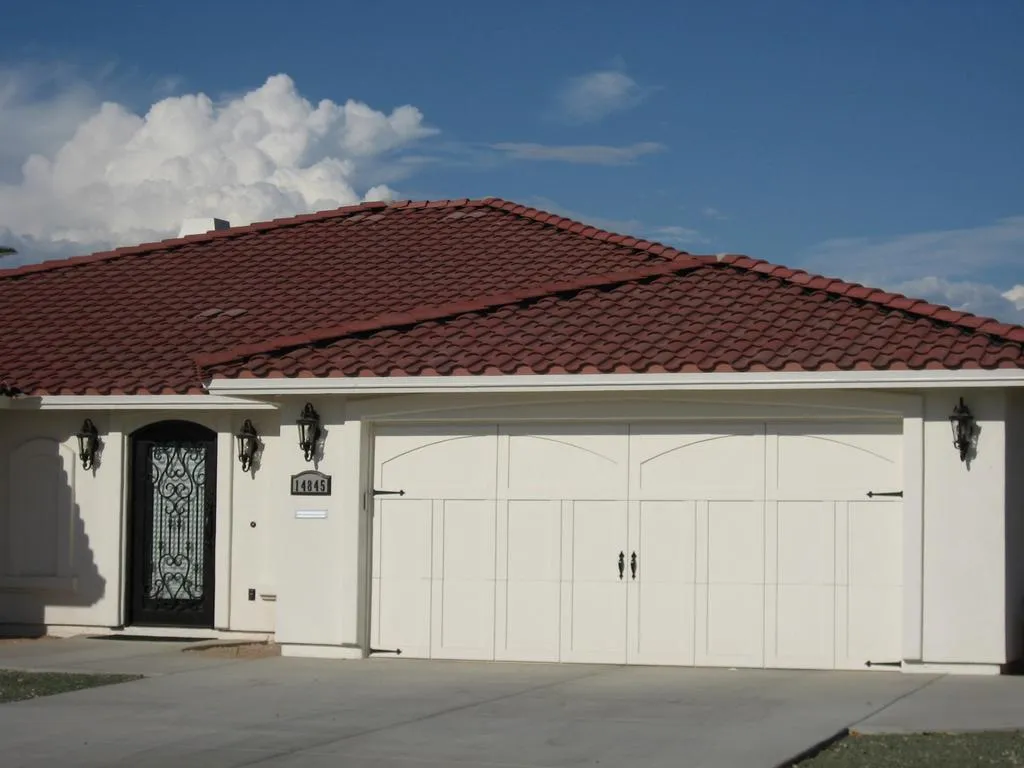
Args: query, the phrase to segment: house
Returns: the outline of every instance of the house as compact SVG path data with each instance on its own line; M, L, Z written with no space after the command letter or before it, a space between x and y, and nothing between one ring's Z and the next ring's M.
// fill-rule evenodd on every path
M997 673L1024 654L1024 328L740 256L697 256L497 199L371 203L0 272L0 376L19 385L0 412L0 614L8 632L43 626L54 632L273 633L286 655L356 658L375 653L438 658Z

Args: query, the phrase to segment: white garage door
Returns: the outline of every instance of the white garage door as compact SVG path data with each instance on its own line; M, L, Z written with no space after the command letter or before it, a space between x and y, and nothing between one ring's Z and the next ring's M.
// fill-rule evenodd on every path
M375 444L374 488L405 491L405 496L377 495L373 519L372 646L418 657L762 667L864 668L866 662L892 662L901 658L902 530L900 498L866 494L900 490L902 475L899 423L806 423L766 424L388 426L378 430Z

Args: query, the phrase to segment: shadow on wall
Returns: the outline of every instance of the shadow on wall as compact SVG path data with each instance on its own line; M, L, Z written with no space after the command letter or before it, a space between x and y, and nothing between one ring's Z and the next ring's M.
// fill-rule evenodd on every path
M99 569L74 490L76 472L94 473L99 467L84 469L65 439L39 438L3 440L3 420L0 416L0 444L6 443L7 450L0 453L6 464L0 471L5 473L4 498L0 499L0 519L3 547L0 557L0 636L39 636L44 634L48 624L93 625L101 623L87 611L105 596L107 584Z

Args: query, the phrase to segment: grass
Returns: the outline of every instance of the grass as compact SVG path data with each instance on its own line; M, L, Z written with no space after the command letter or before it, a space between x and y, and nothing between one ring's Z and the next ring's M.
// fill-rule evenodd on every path
M12 702L57 694L140 679L141 675L25 672L14 670L0 670L0 703Z
M957 734L932 733L901 735L850 735L813 757L798 764L801 768L969 768L975 766L1015 767L1024 765L1024 731L995 731Z

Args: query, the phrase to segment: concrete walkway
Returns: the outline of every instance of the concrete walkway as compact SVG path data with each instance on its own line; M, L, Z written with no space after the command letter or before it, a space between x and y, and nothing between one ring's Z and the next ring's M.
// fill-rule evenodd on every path
M251 661L205 657L165 643L72 640L0 647L0 666L77 671L136 671L153 676L140 681L0 706L0 738L4 766L218 766L361 766L416 768L447 766L525 767L603 765L742 768L746 766L775 766L845 728L891 727L942 715L947 703L970 690L975 702L993 695L992 713L1008 707L1000 723L1017 716L1024 727L1024 678L953 679L885 673L839 673L457 662L423 662L393 659L342 662L276 658ZM980 713L979 706L965 706L963 716Z

